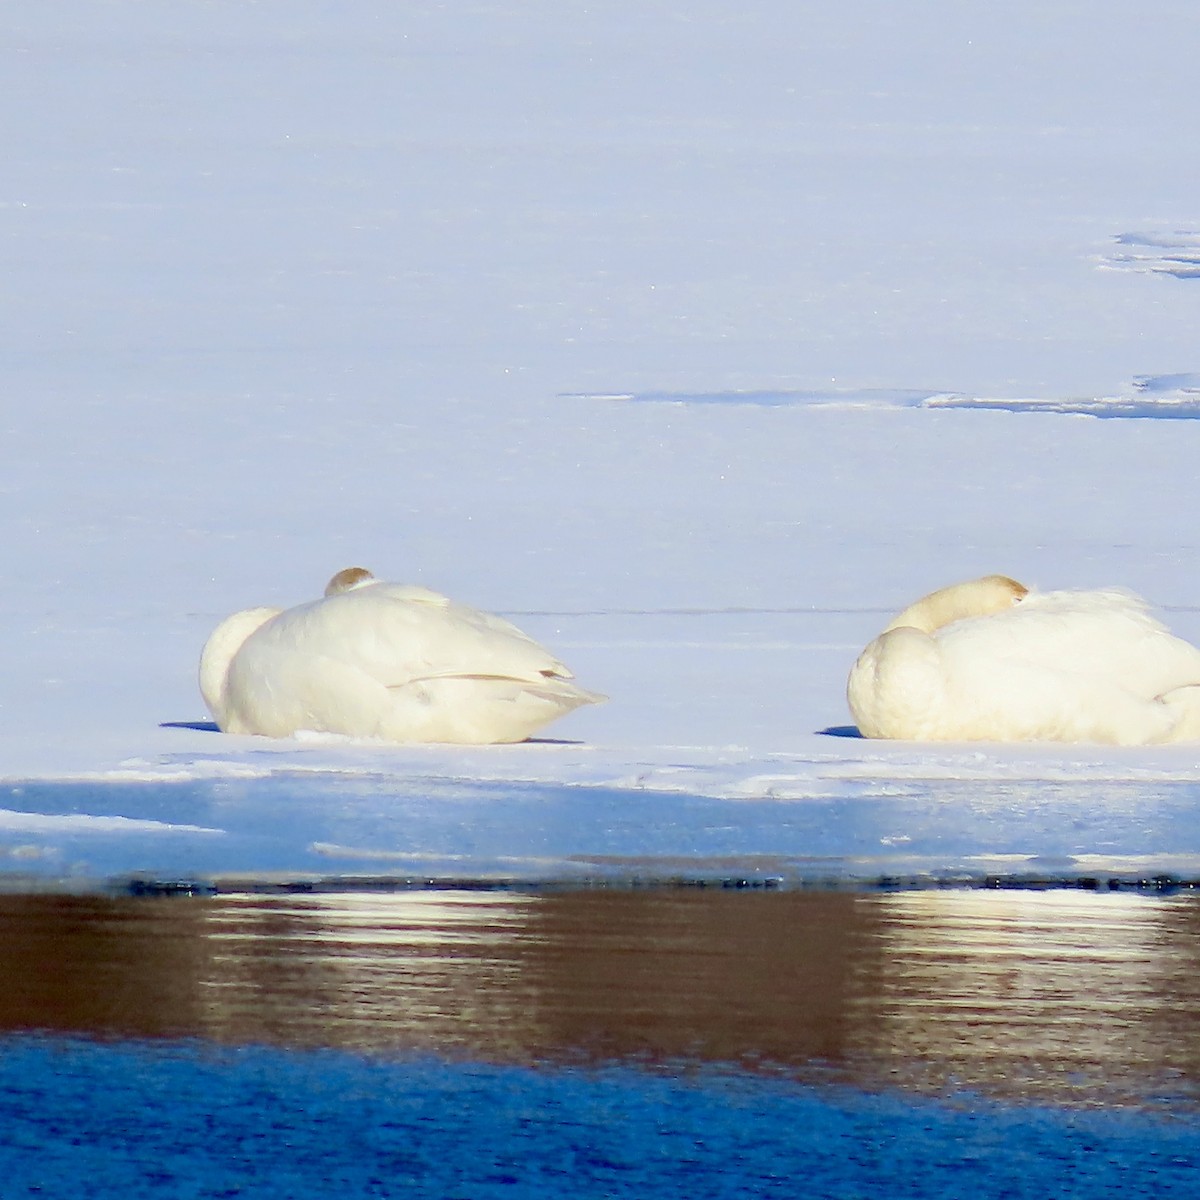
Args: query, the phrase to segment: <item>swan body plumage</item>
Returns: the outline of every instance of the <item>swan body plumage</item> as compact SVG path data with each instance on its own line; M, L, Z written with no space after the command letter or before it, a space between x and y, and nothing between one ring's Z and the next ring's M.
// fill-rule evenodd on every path
M933 592L903 611L862 652L850 672L846 696L860 732L868 738L955 741L1056 741L1140 745L1200 740L1200 650L1169 632L1139 597L1119 589L1035 592L1004 576L989 576Z
M493 744L520 741L571 710L606 698L575 685L570 671L539 644L503 618L460 604L426 588L381 582L362 568L350 568L333 576L322 598L290 609L256 608L232 614L213 631L200 656L200 690L218 726L223 732L285 737L304 730L403 743Z

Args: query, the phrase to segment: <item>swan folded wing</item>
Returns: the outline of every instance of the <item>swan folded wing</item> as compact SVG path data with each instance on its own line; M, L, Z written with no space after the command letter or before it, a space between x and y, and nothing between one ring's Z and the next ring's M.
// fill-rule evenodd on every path
M565 665L511 623L429 592L392 585L371 585L290 609L246 641L245 652L280 659L322 656L337 660L368 675L386 687L400 687L419 679L482 676L532 681L573 677Z
M550 677L571 678L571 672L544 648L507 621L454 602L433 603L379 594L366 592L339 597L310 612L303 638L323 643L329 651L372 675L386 686L402 686L411 680L444 677L486 676L534 681ZM338 599L365 601L340 607Z
M570 679L557 676L541 676L530 678L483 674L439 674L419 677L398 684L386 685L389 691L395 693L408 688L423 688L445 682L456 681L465 683L494 684L505 684L514 692L520 691L569 701L571 709L587 704L596 704L606 702L609 696L583 688Z
M1050 669L1016 656L995 661L982 684L979 663L969 670L957 662L947 671L946 690L948 700L944 738L966 740L1093 742L1113 744L1145 744L1166 739L1172 722L1170 715L1155 699L1138 695L1110 677L1067 669Z
M388 686L357 666L328 656L290 654L269 640L234 660L230 674L227 732L283 737L307 730L400 743L494 744L523 741L557 718L581 706L605 699L566 680L540 678L535 681L475 675L428 677Z
M369 585L369 592L364 588L362 594L404 602L424 604L437 608L446 608L452 606L454 602L444 595L418 585L409 585L378 582Z
M1161 702L1162 695L1200 682L1200 651L1173 635L1148 612L1144 603L1127 592L1047 593L1035 596L1002 617L964 621L939 632L949 696L963 737L1011 740L1092 741L1117 744L1148 744L1174 739L1180 711Z
M974 673L973 687L981 687L1000 670L1022 668L1044 672L1047 680L1072 680L1120 687L1147 700L1179 687L1200 683L1200 650L1174 635L1147 610L1146 604L1135 595L1114 589L1094 592L1053 592L1033 595L1004 616L963 621L938 632L947 662Z
M273 737L288 737L302 730L365 737L380 737L380 718L389 706L388 689L365 673L337 659L319 655L298 655L282 652L277 644L250 644L231 666L229 685L229 732L253 733Z
M378 735L396 742L428 742L470 744L495 744L522 742L554 720L582 706L603 701L605 697L585 690L566 680L544 679L533 681L487 676L447 676L417 680L387 689L391 700L390 710L381 718Z

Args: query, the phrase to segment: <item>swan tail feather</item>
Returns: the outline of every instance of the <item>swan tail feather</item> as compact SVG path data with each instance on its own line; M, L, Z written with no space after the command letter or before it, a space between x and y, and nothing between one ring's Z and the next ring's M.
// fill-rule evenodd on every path
M388 688L396 730L405 732L403 737L389 732L386 716L382 723L384 736L398 740L474 744L509 743L523 741L554 720L584 706L603 702L607 697L562 679L531 680L489 675L461 675L430 678Z

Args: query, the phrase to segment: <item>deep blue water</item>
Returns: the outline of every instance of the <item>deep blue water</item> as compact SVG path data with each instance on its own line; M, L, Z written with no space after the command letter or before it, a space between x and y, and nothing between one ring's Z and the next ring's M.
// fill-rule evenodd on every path
M1194 1187L1200 1165L1200 1123L1167 1111L1077 1110L1011 1105L960 1095L950 1101L868 1093L840 1086L805 1085L707 1068L673 1074L630 1067L585 1069L490 1066L433 1059L390 1061L338 1052L119 1043L17 1036L0 1041L0 1178L4 1197L138 1198L431 1197L483 1200L502 1197L924 1197L957 1196L1051 1197L1185 1195Z

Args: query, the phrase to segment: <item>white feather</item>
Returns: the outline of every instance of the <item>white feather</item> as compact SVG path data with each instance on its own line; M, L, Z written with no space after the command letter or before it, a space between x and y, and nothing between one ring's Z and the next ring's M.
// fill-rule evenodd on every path
M1131 745L1200 740L1200 650L1174 635L1149 613L1143 600L1122 590L1030 592L1006 577L993 576L937 591L906 610L862 652L851 671L846 694L863 736L915 740L1096 742Z
M456 603L428 589L379 582L359 568L335 575L323 598L288 610L254 609L234 614L215 629L201 655L201 692L222 731L282 737L301 731L318 731L404 743L429 742L484 744L521 741L559 716L605 697L578 687L566 667L508 620Z

